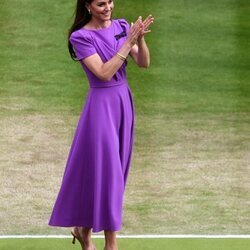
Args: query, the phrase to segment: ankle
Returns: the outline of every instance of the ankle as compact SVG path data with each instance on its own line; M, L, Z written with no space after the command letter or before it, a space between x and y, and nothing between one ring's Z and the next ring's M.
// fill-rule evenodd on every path
M92 246L93 244L92 240L90 239L84 239L83 237L83 242L86 247Z
M78 229L78 231L83 241L86 245L92 244L91 233L91 229L87 228L84 228L82 227Z
M117 243L110 243L112 244L108 243L110 244L105 244L104 250L118 250L118 246Z

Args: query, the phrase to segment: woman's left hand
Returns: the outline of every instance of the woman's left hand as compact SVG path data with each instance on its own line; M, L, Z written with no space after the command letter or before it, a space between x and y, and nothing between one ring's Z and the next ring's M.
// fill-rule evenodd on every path
M142 28L141 33L138 38L138 40L139 40L144 37L144 35L152 31L149 29L150 25L154 22L154 17L151 15L149 15L145 20L141 22L141 26Z

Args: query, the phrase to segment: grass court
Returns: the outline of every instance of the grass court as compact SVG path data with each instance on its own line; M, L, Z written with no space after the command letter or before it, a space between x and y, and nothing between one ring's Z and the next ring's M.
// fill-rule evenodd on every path
M154 14L155 20L151 33L146 38L151 51L151 66L148 70L138 69L130 59L128 66L128 77L134 98L136 117L135 143L131 168L125 197L122 235L139 234L250 234L250 213L249 209L250 191L249 179L250 171L250 77L249 73L250 3L246 0L225 0L215 1L189 0L126 1L116 0L114 18L122 17L132 22L140 15ZM67 49L67 30L71 24L75 1L23 0L0 0L0 73L1 77L0 88L0 235L34 235L69 234L69 229L48 228L47 224L61 181L68 152L77 121L87 93L88 85L80 64L71 61ZM121 249L149 249L196 250L217 249L246 250L250 239L119 239ZM67 239L0 239L0 249L78 249ZM96 244L101 250L103 239L95 239Z
M250 241L249 239L119 239L118 241L121 250L125 249L134 250L153 250L151 249L160 250L170 249L173 250L214 250L248 250ZM17 245L19 250L42 250L46 249L57 250L75 250L77 245L79 249L79 244L75 245L71 244L70 239L17 239L11 240L1 239L0 244L1 250L12 250L17 249ZM104 244L103 240L99 239L95 239L94 241L97 248L99 249L103 249Z

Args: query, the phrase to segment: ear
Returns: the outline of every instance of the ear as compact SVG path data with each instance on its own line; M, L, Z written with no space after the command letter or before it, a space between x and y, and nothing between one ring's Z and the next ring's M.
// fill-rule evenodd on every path
M86 9L89 10L90 6L90 4L86 2L85 5Z

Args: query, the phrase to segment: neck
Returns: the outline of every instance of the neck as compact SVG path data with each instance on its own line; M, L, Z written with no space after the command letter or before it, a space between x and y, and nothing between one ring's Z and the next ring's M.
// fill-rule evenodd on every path
M104 21L100 21L93 18L92 18L89 23L89 26L92 28L96 29L100 29L108 27L110 24L111 20Z

